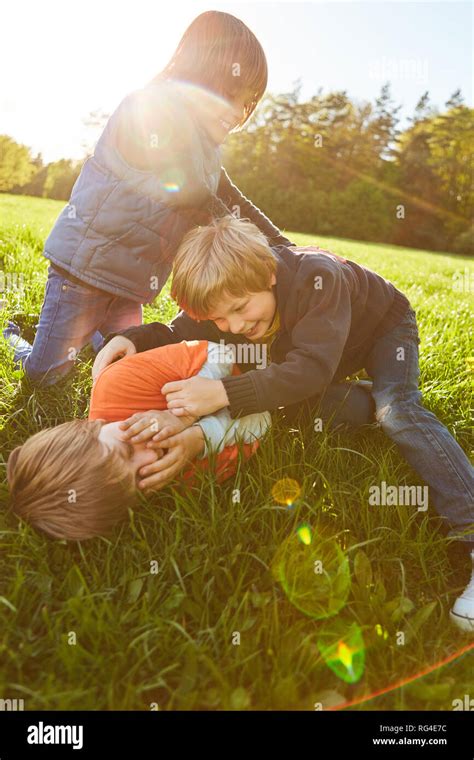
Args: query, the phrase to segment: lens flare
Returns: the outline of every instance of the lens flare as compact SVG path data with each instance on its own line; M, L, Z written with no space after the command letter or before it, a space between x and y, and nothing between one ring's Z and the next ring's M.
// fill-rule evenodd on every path
M290 602L302 612L315 619L324 619L337 614L347 601L351 583L349 563L345 555L336 541L322 538L316 534L311 537L311 529L304 523L296 533L287 538L277 550L271 564L272 575L282 586Z
M183 169L176 166L174 167L170 167L165 171L160 174L160 179L162 188L168 195L180 192L186 192L187 182L186 175Z
M284 478L277 481L272 488L272 495L275 500L276 501L281 504L285 504L289 507L291 507L301 494L301 488L299 484L296 480L288 478Z
M364 642L360 628L355 622L349 626L341 621L337 624L321 632L318 638L317 646L327 666L340 678L347 683L355 683L360 679L364 671L365 663L365 649Z
M308 524L302 524L297 530L297 534L300 540L303 544L308 545L311 543L312 539L311 529Z
M164 189L169 193L175 193L179 192L180 188L178 184L170 182L167 182L163 184Z

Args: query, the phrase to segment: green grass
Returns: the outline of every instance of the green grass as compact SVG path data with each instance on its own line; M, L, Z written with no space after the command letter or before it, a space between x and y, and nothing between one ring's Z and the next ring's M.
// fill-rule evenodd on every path
M452 626L447 616L453 600L467 582L469 569L463 555L447 543L442 523L432 508L425 514L410 508L368 507L368 486L381 481L412 484L422 483L379 430L313 434L310 427L287 429L279 422L248 465L223 485L203 474L196 486L183 493L170 487L145 499L112 538L73 544L48 539L0 514L0 698L24 698L26 709L195 709L276 709L309 710L364 698L423 671L462 650L472 641ZM470 294L453 290L453 274L473 265L464 257L290 233L299 244L316 243L377 270L407 294L417 312L421 337L421 384L426 405L440 417L467 452L470 444L469 373ZM0 340L1 501L8 502L5 466L10 451L39 429L87 414L92 356L90 349L83 351L74 373L52 389L34 389L20 371L14 372L9 348ZM22 272L26 289L2 294L9 301L2 320L17 312L40 313L48 262L41 256L44 240L63 204L47 200L0 195L0 254L3 272ZM452 702L471 692L470 652L416 680L348 709L452 709ZM336 615L321 598L317 606L311 591L314 561L320 554L326 536L342 547L349 564L350 584L346 601ZM347 683L326 665L317 644L320 637L340 636L356 623L364 638L365 662L363 673L357 683ZM291 509L277 503L271 495L275 482L286 477L296 479L302 491ZM164 290L160 302L145 308L145 322L174 316ZM299 542L295 531L306 522L315 536L309 547ZM376 623L388 632L388 638L376 634ZM149 571L152 560L158 562L158 573ZM405 645L396 642L399 632L405 633ZM240 502L232 497L239 487ZM69 644L73 632L78 643Z

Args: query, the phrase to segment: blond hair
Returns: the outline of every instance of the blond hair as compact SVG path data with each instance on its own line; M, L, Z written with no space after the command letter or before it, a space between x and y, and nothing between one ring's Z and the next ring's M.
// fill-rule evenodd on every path
M268 73L267 61L262 47L255 35L241 20L230 14L219 11L207 11L196 17L185 31L171 59L162 71L150 81L152 85L163 80L180 80L203 87L229 100L241 94L247 93L249 98L245 107L243 117L237 126L242 127L250 117L265 91L267 85Z
M108 534L117 523L126 516L128 506L132 506L136 495L134 475L124 467L124 462L118 453L108 451L98 438L103 420L74 420L38 432L11 452L7 465L7 476L10 489L10 509L17 516L53 538L80 540Z
M172 275L171 294L180 307L196 318L205 319L220 299L227 296L242 297L248 294L264 291L270 289L271 275L276 273L277 264L266 237L255 224L245 219L238 219L230 214L214 220L208 225L194 228L183 237L174 260Z

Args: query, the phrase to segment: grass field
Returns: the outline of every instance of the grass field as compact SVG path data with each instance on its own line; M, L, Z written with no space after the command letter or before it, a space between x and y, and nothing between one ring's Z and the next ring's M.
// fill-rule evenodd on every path
M447 613L469 577L468 563L461 552L446 543L446 530L432 507L425 514L411 507L369 507L368 488L378 482L417 484L422 483L379 429L315 434L310 427L289 429L278 423L249 464L227 483L216 484L210 475L202 475L197 485L183 494L170 487L145 499L114 537L73 544L49 539L7 517L3 508L0 515L0 699L24 699L24 709L307 710L336 707L356 710L453 709L453 701L472 693L472 651L463 652L473 640L452 626ZM471 442L470 415L471 291L454 287L453 275L466 281L467 258L388 246L290 233L299 244L315 243L375 269L407 294L417 312L421 339L421 385L426 406L437 414L468 453ZM20 370L14 371L10 350L0 339L0 385L1 503L8 504L5 465L10 451L39 429L87 414L93 352L85 348L73 373L54 388L34 390ZM42 257L43 243L63 203L0 194L0 260L6 278L22 274L24 289L4 288L8 304L2 321L15 313L40 314L48 261ZM337 610L328 599L314 594L314 561L322 552L345 567ZM354 650L351 670L348 666L330 667L324 645L341 640ZM284 478L296 479L301 491L291 507L276 502L271 493L274 484ZM163 292L154 306L145 307L145 321L172 318L174 306ZM296 532L306 523L311 528L313 540L305 545ZM240 489L240 502L233 498L234 489Z

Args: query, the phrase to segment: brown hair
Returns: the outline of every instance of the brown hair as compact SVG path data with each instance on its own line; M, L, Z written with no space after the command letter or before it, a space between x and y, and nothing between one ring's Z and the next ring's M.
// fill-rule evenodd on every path
M197 319L207 319L216 302L227 296L241 297L246 294L270 289L271 275L276 274L277 266L276 260L265 236L254 223L246 219L238 219L231 215L212 220L209 225L194 228L183 237L174 260L172 275L171 294L181 308Z
M229 100L241 93L249 93L249 98L242 120L237 126L242 127L252 114L266 89L268 76L268 70L265 54L261 45L255 36L245 24L233 15L218 11L208 11L197 16L185 31L171 59L165 67L149 84L154 84L165 79L176 79L200 85ZM240 67L236 75L236 66Z
M104 421L78 419L39 431L11 452L7 465L7 477L10 489L10 509L17 516L51 537L76 540L80 540L108 534L117 523L126 516L128 506L133 506L136 498L135 478L124 466L124 462L118 453L108 451L97 438Z

